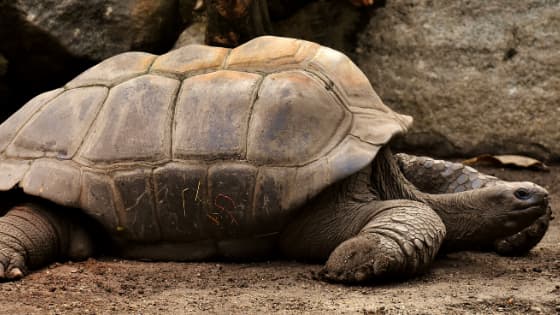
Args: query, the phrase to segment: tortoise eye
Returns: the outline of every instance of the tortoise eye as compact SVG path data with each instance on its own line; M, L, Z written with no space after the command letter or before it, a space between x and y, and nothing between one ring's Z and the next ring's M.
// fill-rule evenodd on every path
M531 194L527 189L521 188L519 189L518 189L514 192L514 196L519 199L522 200L527 200L531 198Z

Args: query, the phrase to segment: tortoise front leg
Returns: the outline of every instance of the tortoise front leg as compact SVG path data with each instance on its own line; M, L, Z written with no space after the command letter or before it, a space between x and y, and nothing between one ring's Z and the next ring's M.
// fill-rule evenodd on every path
M58 213L42 205L36 204L26 204L12 208L0 219L0 280L13 280L25 276L30 270L42 267L60 258L83 259L91 256L93 249L91 239L83 227L77 223L75 219L63 217L63 210Z
M416 275L428 269L443 241L446 231L445 227L439 216L430 208L424 204L408 200L400 200L380 201L374 200L367 203L348 204L337 209L327 205L324 209L311 208L293 222L281 236L282 251L289 257L302 260L327 261L320 274L325 280L349 283L374 281L385 278L398 278Z
M482 173L471 167L458 163L430 158L399 153L395 157L401 170L409 181L421 190L428 193L453 193L497 185L506 182L498 178ZM523 230L506 238L495 240L492 250L501 255L512 256L525 254L535 246L544 236L548 228L552 215L551 207L549 206L546 214L537 219L534 223Z

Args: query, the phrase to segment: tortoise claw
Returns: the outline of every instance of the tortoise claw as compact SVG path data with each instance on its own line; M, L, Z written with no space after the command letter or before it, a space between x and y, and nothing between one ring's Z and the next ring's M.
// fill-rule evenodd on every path
M24 275L20 268L16 267L13 267L7 274L7 278L10 279L19 279L23 277Z
M16 280L21 278L25 276L27 272L24 256L9 247L4 247L0 252L0 281L12 280Z

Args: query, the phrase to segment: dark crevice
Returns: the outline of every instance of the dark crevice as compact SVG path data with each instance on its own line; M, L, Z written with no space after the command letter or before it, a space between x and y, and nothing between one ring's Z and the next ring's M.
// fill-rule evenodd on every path
M509 48L504 54L503 61L507 61L511 59L515 56L516 56L518 52L517 51L515 48Z

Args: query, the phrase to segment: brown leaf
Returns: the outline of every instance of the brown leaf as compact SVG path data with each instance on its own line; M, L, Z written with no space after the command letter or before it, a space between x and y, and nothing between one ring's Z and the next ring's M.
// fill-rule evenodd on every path
M491 155L485 154L469 159L465 160L461 163L468 165L488 165L500 167L518 168L522 168L531 169L542 171L548 171L548 167L541 161L529 157L518 155Z

